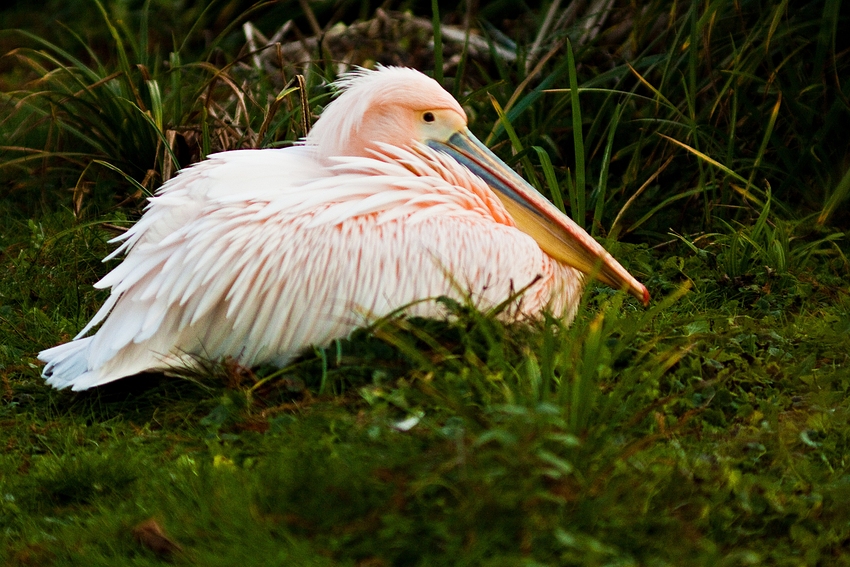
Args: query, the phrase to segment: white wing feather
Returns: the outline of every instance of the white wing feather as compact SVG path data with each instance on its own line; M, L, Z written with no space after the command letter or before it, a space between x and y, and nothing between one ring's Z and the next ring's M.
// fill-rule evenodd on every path
M228 355L247 366L265 363L284 364L305 347L348 335L355 328L417 300L444 295L462 298L469 294L483 307L495 305L539 276L544 277L524 296L522 310L532 314L548 304L559 311L573 304L581 283L575 271L550 260L531 237L517 230L496 199L486 201L487 190L470 191L461 186L483 183L463 168L425 148L427 163L408 151L388 147L376 159L347 158L328 170L317 166L309 147L298 147L281 150L238 151L215 155L175 177L153 198L140 222L116 240L122 243L108 258L126 252L126 259L95 285L112 290L112 295L73 342L41 352L49 384L81 390L147 370L160 370L191 363L194 356L217 359ZM414 315L439 316L435 302L422 302L407 310ZM102 322L100 329L91 337L82 337Z

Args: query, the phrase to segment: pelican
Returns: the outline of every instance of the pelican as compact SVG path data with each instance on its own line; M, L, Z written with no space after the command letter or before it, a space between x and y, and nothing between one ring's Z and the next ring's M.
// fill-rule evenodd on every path
M121 243L104 261L125 254L123 261L94 286L112 291L95 316L72 341L40 352L48 385L83 390L147 371L167 371L202 360L229 357L246 367L264 364L283 366L306 347L329 343L378 318L405 308L408 315L431 317L445 315L433 298L443 295L472 301L483 309L503 303L525 287L514 312L533 318L545 309L571 320L588 274L647 303L649 292L589 235L500 160L468 130L465 110L435 81L412 69L384 67L350 72L335 83L338 93L301 144L281 149L242 150L219 153L179 173L151 198L140 221L113 241Z

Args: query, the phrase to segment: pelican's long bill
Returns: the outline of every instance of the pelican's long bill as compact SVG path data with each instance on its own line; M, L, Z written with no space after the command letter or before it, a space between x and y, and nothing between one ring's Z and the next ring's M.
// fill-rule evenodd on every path
M452 135L446 142L428 141L427 145L433 149L447 153L480 177L492 188L516 223L519 229L533 237L543 251L557 260L583 272L618 290L625 290L647 305L650 298L647 288L638 281L586 232L571 219L566 216L494 154L466 128Z

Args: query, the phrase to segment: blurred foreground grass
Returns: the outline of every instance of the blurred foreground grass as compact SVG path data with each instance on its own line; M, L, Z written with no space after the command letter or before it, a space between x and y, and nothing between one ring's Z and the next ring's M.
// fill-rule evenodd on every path
M434 53L431 5L404 4L407 13L378 10L367 3L281 3L247 12L238 2L174 13L165 5L85 4L87 16L58 34L7 31L1 105L0 318L3 405L0 411L0 559L8 565L444 565L849 565L850 309L847 262L850 66L847 7L840 2L711 2L679 4L598 2L516 8L505 2L471 8L439 5L442 40ZM107 240L138 217L145 197L179 168L221 149L286 145L303 134L302 99L316 115L329 98L325 83L349 64L378 62L432 69L468 108L472 129L596 235L649 287L655 300L649 309L592 284L576 322L567 329L557 320L512 325L446 300L450 321L384 320L344 341L310 352L287 368L243 369L221 360L184 379L146 375L83 393L53 392L39 378L38 350L73 337L104 298L90 285L106 272ZM22 6L5 20L21 22ZM301 98L294 75L305 77ZM318 42L312 21L326 32Z

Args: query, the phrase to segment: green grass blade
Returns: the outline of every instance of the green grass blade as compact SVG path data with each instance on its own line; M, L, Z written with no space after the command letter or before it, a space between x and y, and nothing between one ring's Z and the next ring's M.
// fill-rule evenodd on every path
M144 107L140 97L132 82L132 69L121 37L117 30L112 23L106 10L100 0L94 0L95 4L100 12L109 32L112 37L118 53L119 62L121 70L126 74L125 81L122 81L122 86L125 90L124 96L129 99L132 95L140 106Z
M610 163L615 134L619 123L622 112L622 105L618 103L615 108L613 116L610 123L606 145L604 150L598 187L596 193L596 199L593 223L591 227L591 234L597 234L600 227L604 208L607 189L609 167Z
M578 95L579 96L576 68L571 42L567 41L567 55L572 115L573 139L575 150L575 165L576 169L575 180L575 208L571 211L573 219L580 226L584 227L586 207L585 182L585 158L581 111Z
M676 110L676 107L672 106L668 101L660 101L653 97L649 97L638 93L609 88L591 87L582 87L578 89L578 94L587 94L598 93L616 95L622 97L633 99L637 101L660 102L662 106L671 110ZM569 94L572 89L556 88L552 88L542 91L546 93L558 93Z
M97 159L92 161L117 173L138 190L142 192L145 195L149 197L154 195L145 187L135 179L114 165L102 160Z
M715 160L709 156L697 150L686 144L675 139L660 133L658 135L679 146L685 149L704 161L719 169L725 173L746 184L748 183L747 180L726 166Z
M565 58L563 62L545 78L530 92L521 98L506 111L509 121L513 123L524 113L528 111L540 98L545 93L551 91L551 86L567 72L569 61ZM501 123L496 123L486 139L486 144L490 145L496 141L502 132L502 128Z
M769 142L774 128L782 101L781 92L771 112L770 117L752 167L749 178L746 182L746 192L750 192L755 175L760 166Z
M442 40L441 23L438 0L432 0L431 4L434 48L434 77L437 82L443 84L443 51Z
M579 207L578 200L578 196L576 191L575 184L572 173L571 169L567 168L566 177L567 191L569 199L571 212L576 211Z
M58 68L60 67L66 70L71 69L75 69L81 72L91 82L96 82L102 79L103 75L96 72L84 64L80 60L58 46L50 42L23 30L14 30L27 38L37 42L49 50L65 59L70 65L69 67L62 63L55 57L47 53L41 52L33 52L33 54L38 56L51 62ZM86 84L83 80L70 73L81 86ZM43 75L49 74L45 68Z
M513 148L517 153L523 151L523 146L510 121L509 120L502 107L493 94L488 92L487 94L493 107L497 113L500 125L507 132Z
M532 145L531 149L535 151L537 155L544 173L545 178L551 194L553 202L558 209L565 213L566 211L562 193L558 183L555 171L548 154L542 147Z
M468 26L465 31L465 35L464 42L459 62L456 70L454 83L452 91L454 98L460 100L463 92L464 79L469 52L469 43L470 31Z
M818 224L822 225L826 224L839 205L850 196L850 169L848 169L838 184L829 196L817 219Z
M693 196L701 194L708 189L704 187L698 187L669 197L654 207L648 212L626 229L626 232L632 232L651 218L661 210L676 202Z
M169 98L171 102L171 119L174 126L180 126L183 118L183 110L181 92L181 88L183 81L183 76L181 60L179 52L174 52L169 53L169 73L171 81L171 93Z
M201 158L204 159L211 153L211 139L208 120L209 114L205 106L202 109L201 125L202 131L202 142L201 149L202 153Z
M687 120L687 118L679 109L676 105L672 104L669 99L662 94L660 90L655 87L641 74L630 64L626 63L630 70L642 84L648 88L656 96L657 102L669 108L674 109L680 118Z
M145 0L144 4L141 11L140 24L138 35L138 41L134 48L136 48L135 59L138 61L146 64L148 61L148 56L151 52L149 46L149 24L151 0Z
M770 49L770 44L782 20L785 19L788 2L788 0L782 0L779 5L774 9L769 28L766 35L764 43L764 48L766 53L769 53Z
M153 125L156 127L157 131L164 133L164 124L163 119L164 113L162 97L162 93L157 81L155 80L147 80L146 84L148 88L148 92L151 102L151 111L153 115Z
M533 166L525 151L521 141L515 131L503 109L494 96L488 92L491 103L496 111L503 128L507 132L513 148L516 153L521 155L521 159L527 180L539 190L540 185L535 173Z

